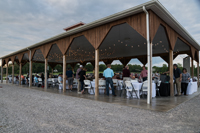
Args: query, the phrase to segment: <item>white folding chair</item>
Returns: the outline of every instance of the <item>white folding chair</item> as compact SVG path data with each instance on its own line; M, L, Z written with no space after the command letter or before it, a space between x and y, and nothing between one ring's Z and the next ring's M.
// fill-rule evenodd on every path
M118 87L118 80L116 79L112 79L113 81L113 85L114 87Z
M94 89L92 87L90 80L84 80L84 85L85 85L84 89L85 87L90 95L89 90L89 89L93 91L93 95L94 93Z
M131 97L133 97L132 92L133 94L133 91L138 99L138 96L135 89L134 88L131 82L132 81L125 81L126 88L125 88L127 92L129 92Z
M9 77L9 83L12 83L12 77Z
M147 94L148 90L148 81L146 81L148 80L144 81L142 86L141 89L142 95L144 99L144 92L146 92Z
M106 80L99 80L99 90L105 90L106 88Z
M125 89L124 81L122 80L118 80L118 83L120 91L120 95L121 97L122 93Z
M42 79L40 78L38 78L38 85L42 85Z
M52 78L52 87L55 87L57 82L58 82L58 79L56 78Z
M161 81L158 81L156 87L156 94L157 92L160 97L160 92L159 92Z
M78 80L75 78L74 77L73 84L73 88L78 88Z

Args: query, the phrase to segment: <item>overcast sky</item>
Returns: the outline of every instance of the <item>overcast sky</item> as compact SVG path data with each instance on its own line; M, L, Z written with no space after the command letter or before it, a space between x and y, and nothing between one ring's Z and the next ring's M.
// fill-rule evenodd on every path
M148 1L149 0L83 0L20 0L0 0L0 5L0 57L21 49L49 38L56 35L64 32L63 28L64 28L77 23L81 21L87 23L88 23L93 21L138 5ZM166 8L182 25L193 37L200 45L200 19L199 15L200 11L200 0L159 0ZM153 58L153 65L161 66L165 62L160 58ZM178 57L173 61L177 63L179 62L182 63L182 58L184 55ZM136 64L142 64L137 60L133 60L129 63Z

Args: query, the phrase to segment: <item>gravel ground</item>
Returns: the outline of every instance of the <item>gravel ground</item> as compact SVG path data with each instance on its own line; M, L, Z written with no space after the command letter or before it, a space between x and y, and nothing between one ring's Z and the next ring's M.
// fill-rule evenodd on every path
M0 85L4 87L0 89L0 132L3 133L7 132L12 133L12 132L21 133L31 133L48 132L46 133L57 132L59 133L64 132L77 132L75 133L90 132L94 133L103 132L124 132L128 133L135 132L148 132L152 133L161 132L177 132L185 133L196 132L200 132L200 96L198 96L189 101L185 102L169 112L165 113L151 111L134 108L130 107L83 99L45 92L40 91L32 89L23 88L6 85Z

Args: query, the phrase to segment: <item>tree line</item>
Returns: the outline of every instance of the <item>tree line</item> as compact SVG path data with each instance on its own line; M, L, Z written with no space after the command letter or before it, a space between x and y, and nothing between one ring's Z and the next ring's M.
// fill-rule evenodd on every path
M32 72L35 73L40 73L44 72L44 69L45 67L43 63L33 63L32 66ZM138 65L133 65L129 64L129 70L132 72L136 73L140 73L142 70L142 66ZM157 72L162 73L168 71L168 66L165 64L164 63L162 67L154 66L153 67L154 72L159 71ZM114 72L122 72L124 66L120 64L115 64L111 66ZM27 74L29 70L29 63L26 63L22 68L22 74ZM87 71L92 72L94 69L93 65L89 63L84 67L87 68ZM53 69L58 71L58 73L62 73L63 69L62 65L59 65L59 64ZM18 64L14 64L14 68L15 74L18 74L19 72L19 66ZM100 64L99 67L99 71L102 72L106 69L106 65L102 64ZM12 74L12 66L9 66L8 71L9 74ZM194 67L194 74L196 77L197 71L197 67ZM75 73L79 67L78 63L74 69ZM182 70L183 67L182 66L179 62L178 65L177 63L178 67ZM52 71L52 69L49 65L49 73L53 72ZM67 65L67 68L73 69L72 68L70 65ZM6 69L4 69L4 74L6 73Z

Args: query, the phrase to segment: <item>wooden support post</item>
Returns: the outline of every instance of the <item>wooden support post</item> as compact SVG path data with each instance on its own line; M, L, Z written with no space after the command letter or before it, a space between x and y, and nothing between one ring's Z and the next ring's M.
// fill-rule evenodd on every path
M19 85L21 85L21 75L22 67L22 63L18 64L20 65L19 68L19 77L18 75L19 79Z
M169 72L170 80L170 96L174 96L174 90L173 77L173 50L169 50L169 70L170 74Z
M191 70L192 68L191 73L191 77L194 78L194 68L193 59L191 59Z
M99 94L99 49L95 50L95 96L98 96Z
M44 84L46 90L48 88L47 83L48 77L47 74L48 76L47 71L48 62L46 57L45 60L45 84L44 82L45 86Z
M29 63L30 67L29 65L30 68L29 69L29 87L32 87L32 60L30 60Z
M14 84L14 62L12 65L12 84Z
M63 92L66 92L66 55L63 55Z
M1 83L3 83L3 60L1 58Z
M6 72L6 85L8 82L8 65L7 63Z
M197 83L199 88L199 62L197 62L197 76L198 82Z
M154 44L150 43L150 75L151 73L150 78L150 86L151 84L150 89L150 104L152 100L152 53L153 55L152 46Z

